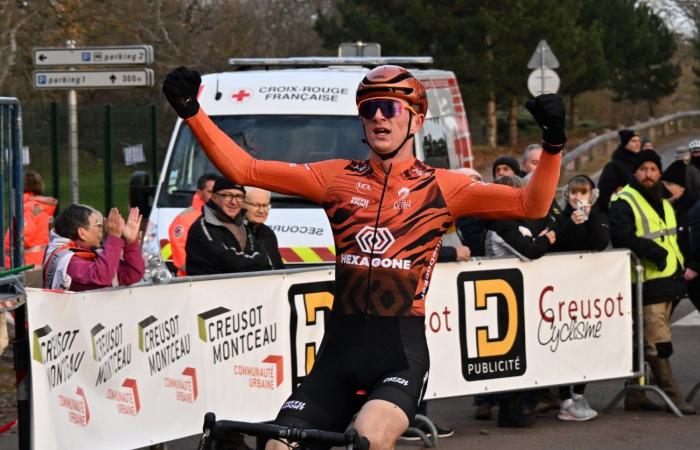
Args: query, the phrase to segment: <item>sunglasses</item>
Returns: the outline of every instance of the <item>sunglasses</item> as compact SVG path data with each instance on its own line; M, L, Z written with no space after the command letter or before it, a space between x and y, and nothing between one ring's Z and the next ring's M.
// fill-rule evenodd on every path
M371 99L361 102L358 107L359 113L360 116L367 119L372 119L376 114L378 108L381 112L383 117L388 119L400 116L405 109L407 109L415 114L415 111L410 106L406 105L401 101L396 99L382 98L378 98L376 99Z

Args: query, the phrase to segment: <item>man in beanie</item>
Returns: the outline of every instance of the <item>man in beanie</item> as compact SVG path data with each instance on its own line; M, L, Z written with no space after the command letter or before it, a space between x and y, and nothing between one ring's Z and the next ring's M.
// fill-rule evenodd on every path
M633 129L623 129L618 132L620 143L612 156L611 161L607 163L602 172L598 182L599 196L597 203L601 211L607 213L611 196L620 189L631 181L632 177L634 156L640 151L641 145L641 141L639 136Z
M690 158L686 173L686 189L693 191L700 199L700 139L694 139L689 142L688 147Z
M520 170L518 161L514 158L510 156L505 155L497 158L492 165L492 176L494 181L504 176L520 176Z
M191 225L186 242L186 265L188 275L199 275L241 272L270 269L272 265L262 243L257 241L244 223L245 212L242 208L245 197L245 188L221 176L214 182L212 198L202 207L202 215Z
M614 247L631 249L640 259L644 268L643 301L644 355L660 387L684 414L694 414L695 410L680 394L670 366L669 359L673 352L669 319L674 301L684 297L686 293L683 271L684 258L678 245L676 216L670 202L664 199L661 181L662 166L660 156L654 150L641 150L634 156L632 168L633 174L631 181L612 197L609 212L611 241ZM652 402L639 390L629 390L625 398L625 410L655 410L661 408Z

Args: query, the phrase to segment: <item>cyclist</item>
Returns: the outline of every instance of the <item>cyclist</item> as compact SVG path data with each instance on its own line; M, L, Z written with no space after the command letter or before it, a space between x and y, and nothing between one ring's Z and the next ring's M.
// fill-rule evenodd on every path
M372 449L391 449L407 428L426 386L429 363L424 327L424 303L442 236L456 218L468 215L494 219L545 216L552 201L559 177L560 153L565 143L563 102L558 96L546 93L526 105L543 129L544 154L530 183L523 189L481 183L449 170L431 168L413 156L413 137L422 128L429 105L423 84L404 68L389 65L373 68L358 85L356 101L370 155L366 161L333 160L304 164L256 160L219 129L199 106L197 99L201 79L198 73L181 67L168 74L162 88L170 104L189 126L211 160L224 175L239 184L254 186L284 194L305 197L325 208L333 231L336 248L336 282L333 311L313 369L282 407L275 421L282 425L343 431L356 411L356 391L365 390L368 396L353 425L361 435L368 438ZM268 449L281 444L271 440Z

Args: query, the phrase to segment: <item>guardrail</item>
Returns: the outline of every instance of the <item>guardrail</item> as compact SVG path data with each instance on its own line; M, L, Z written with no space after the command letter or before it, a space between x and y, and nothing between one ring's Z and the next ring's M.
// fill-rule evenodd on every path
M630 126L639 134L647 135L652 141L693 128L700 128L700 110L675 113ZM608 156L620 144L617 130L604 133L575 147L564 155L562 162L562 169L580 171L584 163L593 160L596 154Z

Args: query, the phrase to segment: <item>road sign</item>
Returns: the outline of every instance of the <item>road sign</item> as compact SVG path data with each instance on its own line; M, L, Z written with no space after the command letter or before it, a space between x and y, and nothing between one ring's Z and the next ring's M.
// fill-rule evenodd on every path
M69 70L61 71L57 70L37 71L34 72L34 86L38 89L85 89L116 88L150 86L154 86L154 74L152 69L122 69L108 70L104 70Z
M531 94L535 96L545 93L557 93L560 85L560 78L556 72L547 68L542 69L533 70L528 78L528 89Z
M126 65L149 64L153 63L153 47L149 45L135 45L133 46L93 47L73 48L33 48L33 54L34 66L39 67L64 66L88 66L111 65Z
M555 69L559 67L559 63L553 52L545 40L541 40L538 44L528 63L527 67L531 69L537 69L543 66L551 69Z

